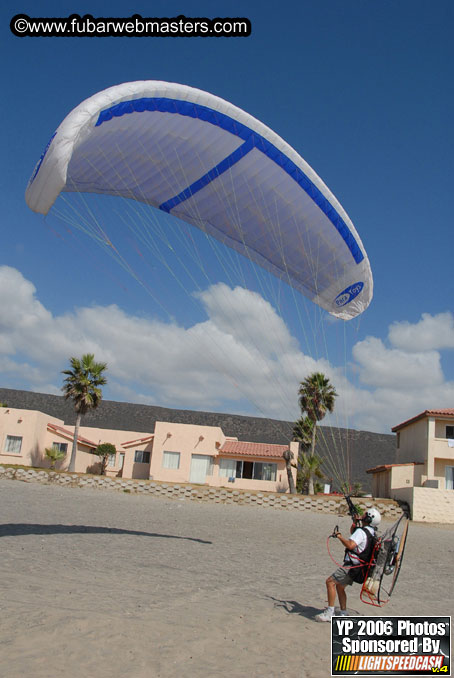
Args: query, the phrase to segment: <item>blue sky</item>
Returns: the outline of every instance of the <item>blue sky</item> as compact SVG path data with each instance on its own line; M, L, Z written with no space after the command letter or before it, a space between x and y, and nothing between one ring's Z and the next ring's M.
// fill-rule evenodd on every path
M392 426L426 408L453 406L454 326L452 303L452 216L453 8L451 0L382 2L329 0L289 2L134 2L56 2L2 2L2 58L6 95L3 106L2 243L0 266L3 294L0 322L0 373L2 386L58 393L68 357L88 349L109 362L109 384L104 397L181 408L259 414L285 419L297 417L296 387L309 369L321 369L331 376L341 396L333 424L387 432ZM276 315L273 293L266 299L218 285L228 282L212 261L207 263L211 285L196 272L199 294L194 304L195 288L180 296L183 271L175 264L175 277L166 278L158 263L141 261L140 278L149 282L167 315L143 287L89 240L31 212L23 201L26 183L51 134L71 109L91 95L114 84L141 79L167 80L197 87L227 99L267 124L296 149L324 180L351 217L368 252L374 276L374 300L362 317L344 326L316 315L308 302L300 302L305 333L297 322L291 295L281 289L283 316ZM10 19L17 13L46 17L74 14L100 16L164 16L249 17L253 34L247 38L17 38L9 30ZM255 310L273 329L265 346L263 326L253 324ZM213 356L207 360L207 329L218 338ZM137 255L122 241L125 257L136 267ZM240 319L248 311L252 320L246 337ZM230 314L232 304L240 311L237 320ZM254 360L259 346L263 363Z

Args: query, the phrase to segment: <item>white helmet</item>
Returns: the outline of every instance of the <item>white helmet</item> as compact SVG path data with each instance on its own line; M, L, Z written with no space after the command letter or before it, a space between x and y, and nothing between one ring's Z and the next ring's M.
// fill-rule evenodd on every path
M375 528L380 524L381 520L381 516L379 512L376 508L370 508L365 511L362 517L363 521L369 525Z

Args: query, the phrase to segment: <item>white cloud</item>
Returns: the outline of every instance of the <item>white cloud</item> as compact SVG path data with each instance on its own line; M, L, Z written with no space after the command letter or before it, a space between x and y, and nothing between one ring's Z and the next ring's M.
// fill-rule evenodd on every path
M108 362L109 389L119 394L127 388L128 399L170 406L214 410L221 408L226 402L246 399L271 416L282 417L287 410L285 399L294 401L295 383L290 399L286 369L283 374L277 358L268 352L270 332L282 347L284 356L298 348L285 325L269 304L258 295L239 288L232 290L225 286L215 286L204 292L200 298L210 318L187 329L178 325L130 315L115 305L80 308L60 316L54 316L37 300L35 287L16 270L8 267L0 267L0 284L4 290L2 322L0 328L0 369L6 375L15 374L23 379L27 374L35 389L49 391L49 375L53 375L57 384L61 379L59 372L66 364L69 356L92 351L96 358ZM233 309L237 305L240 311L241 322L234 323ZM10 358L18 355L26 357L23 363ZM248 303L254 320L248 320Z
M222 332L230 335L234 334L237 341L262 355L271 356L277 346L286 353L291 350L297 350L297 344L285 325L269 303L258 294L241 287L237 287L232 290L225 284L219 283L196 295L202 302L213 324Z
M359 368L359 381L367 386L368 392L363 391L361 399L357 401L355 406L356 420L361 422L361 427L370 430L389 432L391 427L426 409L449 407L454 398L454 382L446 381L442 370L440 353L432 349L416 351L406 351L400 348L387 348L381 339L369 337L354 346L352 352L355 363Z
M373 337L369 337L357 343L353 349L353 356L360 367L360 377L362 382L373 387L393 388L398 391L405 391L416 388L425 383L432 383L436 385L443 383L443 377L440 360L440 354L436 351L432 350L408 353L403 350L393 348L388 349L380 339Z
M40 384L45 382L48 377L48 370L40 367L31 366L28 362L20 362L3 355L0 355L0 374L8 375L30 383L36 382Z
M323 420L328 424L388 432L392 426L426 408L449 406L454 400L454 382L447 382L443 374L439 349L452 347L454 322L452 314L424 315L417 324L395 323L389 329L389 347L380 338L368 337L353 346L348 380L345 374L345 365L336 366L324 359L316 359L303 353L288 328L271 305L256 293L218 283L197 295L208 318L187 328L175 323L130 315L116 305L84 307L55 316L38 300L35 287L14 268L0 266L0 288L2 292L2 313L0 317L0 369L5 385L58 394L62 381L61 370L67 367L69 357L87 352L108 363L108 387L106 397L170 407L256 413L279 419L292 420L298 416L297 399L298 384L303 376L314 371L325 372L339 393L334 414Z
M407 352L418 352L439 349L454 348L454 315L450 311L432 316L427 313L423 313L419 322L412 324L406 321L397 322L392 324L389 329L389 340L394 347L402 349Z

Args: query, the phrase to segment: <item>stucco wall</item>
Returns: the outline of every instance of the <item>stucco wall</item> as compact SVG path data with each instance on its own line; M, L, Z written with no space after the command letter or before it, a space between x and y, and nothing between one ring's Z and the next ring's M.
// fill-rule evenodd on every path
M397 488L415 485L415 476L418 475L419 477L419 465L415 467L412 463L407 465L399 466L392 466L391 471L390 490Z
M454 466L454 458L446 458L444 459L436 459L434 466L434 478L438 480L439 486L438 484L439 489L446 490L446 466Z
M424 418L413 423L404 428L399 431L399 445L396 456L396 463L404 463L417 461L421 462L425 462L427 457L428 437L428 420Z
M412 488L400 488L392 491L392 495L394 499L404 501L408 503L411 509L411 515L413 520L423 522L454 524L454 491L450 490L439 490L431 488L414 487Z
M445 419L435 419L435 438L446 439L446 426L453 426L454 422L452 418Z
M45 449L56 443L62 443L67 444L67 456L56 464L57 469L63 470L68 468L71 455L72 445L71 436L61 431L54 431L48 428L49 423L61 427L72 435L74 431L74 426L67 426L63 421L42 412L9 408L0 408L0 462L29 466L50 467L50 462L45 455ZM134 449L144 449L145 445L137 444L132 450L122 450L121 444L131 439L145 437L148 433L109 430L97 428L80 426L80 434L96 445L102 442L111 442L117 447L117 451L123 451L131 469L134 464ZM79 442L77 447L76 472L86 472L89 468L97 465L99 461L97 457L88 452L89 447ZM19 454L4 451L7 435L22 437L21 450ZM118 466L110 471L115 475L120 471ZM148 464L146 468L144 477L148 478L149 472ZM138 472L135 477L141 477Z
M219 451L226 439L221 428L161 422L156 422L155 432L150 470L150 476L155 480L176 483L190 483L192 455L201 455L211 457L213 462L210 474L206 476L204 481L208 486L263 491L288 491L287 473L284 460L270 457L250 457L249 461L272 463L277 464L277 474L276 481L269 481L240 478L236 478L234 483L229 483L228 478L219 476L219 461L224 455ZM173 469L163 468L163 462L164 452L180 453L179 468ZM238 455L243 461L248 458L243 455ZM292 471L296 483L296 470Z
M374 472L372 484L372 494L376 497L392 497L393 490L400 488L412 487L421 485L421 478L425 476L425 464L406 464L399 466L392 466L379 472Z
M390 497L390 476L391 478L390 470L385 470L383 471L374 473L372 481L372 495L379 497Z
M45 456L45 448L51 446L53 441L58 442L66 442L59 436L48 431L48 423L52 423L62 427L63 422L40 412L9 408L0 408L0 462L6 463L48 467L51 463ZM6 443L8 436L14 436L22 439L20 453L6 452Z
M191 460L192 454L211 456L214 461L218 454L218 448L226 439L220 427L209 427L172 423L156 422L150 473L151 477L160 480L174 482L187 482L190 476ZM163 468L163 458L164 452L180 453L179 468L175 469Z
M454 461L454 447L450 447L450 445L447 439L443 439L435 438L430 443L431 447L431 451L434 457L440 457L447 458Z
M109 466L106 471L107 475L114 476L123 475L124 477L149 478L149 464L138 464L134 462L136 450L144 450L149 451L151 457L152 443L150 440L150 432L143 432L96 428L82 426L81 431L82 435L97 444L104 443L110 443L114 445L117 451L115 466ZM123 468L120 464L120 454L124 455ZM74 426L65 426L69 431L74 431ZM83 473L86 468L76 469ZM140 443L141 439L146 439L146 442ZM91 459L97 460L96 456ZM132 443L125 446L125 443Z

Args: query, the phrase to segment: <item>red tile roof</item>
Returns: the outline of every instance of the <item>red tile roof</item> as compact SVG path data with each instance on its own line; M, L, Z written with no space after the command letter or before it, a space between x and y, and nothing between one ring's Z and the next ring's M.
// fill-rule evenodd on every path
M53 424L49 422L47 427L52 430L73 440L74 436L74 432L69 431L57 425ZM95 443L79 435L77 439L79 442L90 447L95 448L97 447L97 443Z
M391 431L395 432L409 424L414 422L425 417L441 416L442 417L454 417L454 408L447 408L445 409L436 409L426 410L415 416L392 428Z
M226 440L219 450L220 455L221 454L254 457L259 457L282 458L283 452L289 449L287 445L283 445L259 443Z
M400 466L417 465L421 465L425 463L423 462L408 462L406 463L402 463L388 464L382 465L369 469L366 470L366 473L372 473L384 471L394 467Z

